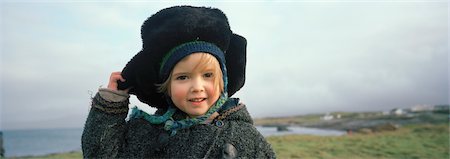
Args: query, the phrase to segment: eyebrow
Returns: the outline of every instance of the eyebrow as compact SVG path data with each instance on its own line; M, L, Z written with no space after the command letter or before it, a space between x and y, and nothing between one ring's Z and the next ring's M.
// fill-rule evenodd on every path
M204 72L215 71L215 69L213 68L206 68L204 69L200 72Z
M172 76L176 76L190 74L187 72L176 72L178 73L173 73Z

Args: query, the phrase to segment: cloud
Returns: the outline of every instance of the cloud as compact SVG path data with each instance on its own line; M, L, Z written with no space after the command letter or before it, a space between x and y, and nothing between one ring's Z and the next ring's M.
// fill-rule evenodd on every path
M246 86L234 96L241 98L254 117L290 115L336 111L352 111L381 110L418 104L448 104L448 40L447 7L434 3L378 3L374 6L363 3L277 3L273 2L243 3L212 2L194 4L220 8L227 14L233 31L246 37L248 41L248 60ZM174 2L160 3L148 3L140 2L118 3L100 3L14 3L2 4L1 27L1 44L2 48L1 71L1 108L2 128L81 127L89 110L90 96L89 91L95 93L99 85L106 85L110 71L120 71L128 60L141 49L140 26L146 18L160 9L174 5ZM132 104L143 105L133 98Z
M279 29L263 32L264 36L253 37L259 47L249 54L248 80L246 87L247 93L243 93L250 108L251 113L255 116L279 115L333 111L354 111L390 109L394 107L407 107L419 103L431 104L448 103L448 99L447 36L446 11L445 7L433 6L415 8L405 7L364 7L338 6L290 7L284 7L283 12L291 12L295 9L304 14L284 14L280 17L282 22L288 22ZM255 19L252 24L259 26L259 19ZM272 39L267 39L263 37L277 37Z
M52 16L49 11L59 12L58 5L52 6L30 7L29 5L4 7L8 14L2 16L2 34L4 35L2 55L2 125L7 128L34 127L51 127L56 126L45 121L62 120L57 127L81 126L88 111L90 99L89 91L95 92L99 86L106 83L110 72L120 70L129 58L137 52L140 40L139 34L133 40L125 40L116 45L118 38L111 38L109 34L98 33L96 28L83 27L90 29L77 28L83 24L92 24L87 15L73 13L68 10ZM71 18L60 23L54 21L62 17ZM110 19L106 18L105 26L111 26ZM28 14L28 11L22 11L28 9L35 14ZM31 21L33 25L23 25ZM102 27L101 21L95 24ZM77 118L64 118L71 115ZM119 25L120 28L127 25ZM129 47L133 45L137 48ZM128 33L131 37L133 34Z

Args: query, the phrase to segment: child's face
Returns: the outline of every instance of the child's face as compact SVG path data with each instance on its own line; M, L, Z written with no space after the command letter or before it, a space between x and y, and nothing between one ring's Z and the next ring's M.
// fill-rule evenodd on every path
M212 63L215 65L207 65L204 69L200 69L196 68L196 67L200 61L202 54L198 53L194 53L186 57L175 65L172 74L170 81L170 96L175 106L181 110L186 113L191 117L197 117L205 114L208 110L216 101L220 95L220 90L214 84L214 79L217 71L213 70L215 69L220 68L217 59L213 58L215 61ZM212 56L213 55L205 54L208 56Z

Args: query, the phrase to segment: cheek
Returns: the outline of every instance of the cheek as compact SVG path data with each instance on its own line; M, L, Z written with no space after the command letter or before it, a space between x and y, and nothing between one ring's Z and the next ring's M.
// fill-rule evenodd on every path
M209 94L213 96L220 96L220 90L218 86L214 86L213 84L210 84L207 89L208 89Z
M179 88L175 89L171 89L170 95L172 98L173 99L178 99L183 97L184 95L185 97L185 94L183 90Z

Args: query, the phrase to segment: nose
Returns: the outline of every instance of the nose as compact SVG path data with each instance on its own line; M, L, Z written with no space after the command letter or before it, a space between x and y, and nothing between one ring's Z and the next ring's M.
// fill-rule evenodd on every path
M194 92L203 92L204 90L204 85L203 87L204 82L202 78L195 78L192 80L191 91Z

